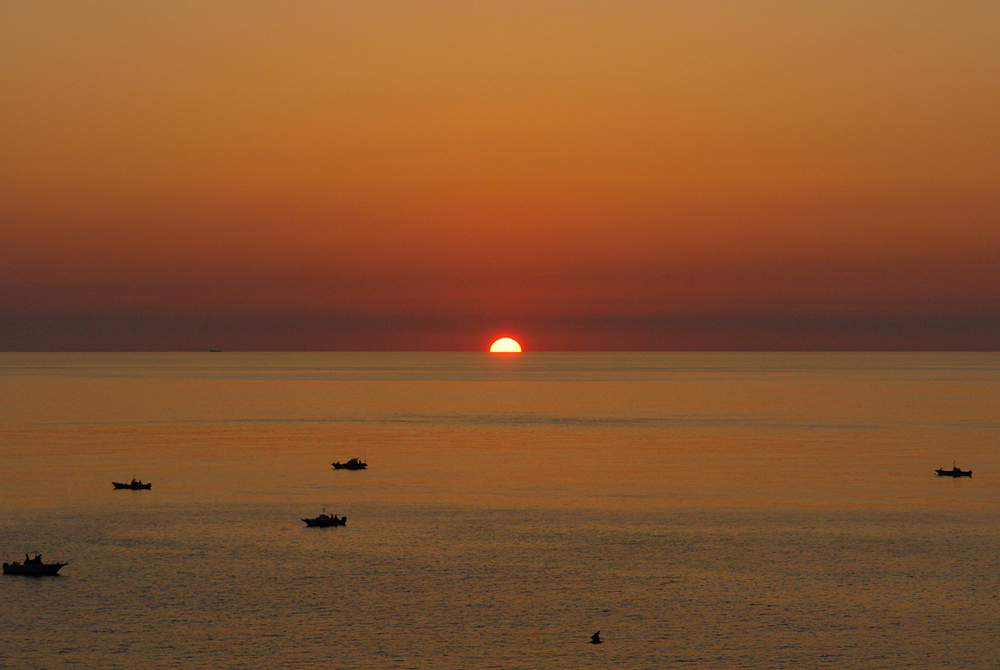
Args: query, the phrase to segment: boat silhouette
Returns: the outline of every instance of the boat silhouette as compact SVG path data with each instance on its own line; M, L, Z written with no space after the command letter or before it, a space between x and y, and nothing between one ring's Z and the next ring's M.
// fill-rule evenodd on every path
M943 476L954 477L972 477L972 470L964 471L958 468L953 460L953 467L951 470L937 469L935 471L939 477Z
M151 490L151 483L144 483L140 480L133 478L130 483L112 482L115 489L142 490Z
M367 468L367 463L360 458L357 457L349 459L345 464L338 461L333 463L332 464L335 469L362 470Z
M313 518L305 518L301 519L309 527L325 527L344 526L346 525L347 517L338 517L336 514L331 516L326 514L324 509L322 513L317 517Z
M34 558L29 558L26 553L24 563L20 563L16 561L9 563L3 563L2 569L4 574L14 575L37 576L50 576L55 575L68 563L43 563L42 558L40 553L36 553Z

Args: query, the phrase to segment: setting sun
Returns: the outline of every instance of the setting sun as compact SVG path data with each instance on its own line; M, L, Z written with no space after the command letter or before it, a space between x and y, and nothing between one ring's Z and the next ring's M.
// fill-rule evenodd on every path
M491 345L490 350L491 353L521 353L521 347L518 342L510 338L505 337L497 340Z

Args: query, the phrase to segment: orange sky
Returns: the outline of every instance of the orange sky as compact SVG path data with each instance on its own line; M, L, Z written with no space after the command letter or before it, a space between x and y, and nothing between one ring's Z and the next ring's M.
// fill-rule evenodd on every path
M498 335L514 335L526 349L995 349L1000 347L1000 8L997 2L514 2L61 2L38 0L0 5L0 349L485 349Z

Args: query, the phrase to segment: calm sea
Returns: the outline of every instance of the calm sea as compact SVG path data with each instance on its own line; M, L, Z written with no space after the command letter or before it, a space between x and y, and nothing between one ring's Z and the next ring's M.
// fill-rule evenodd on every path
M35 551L68 564L57 578L0 577L0 666L12 668L904 668L983 668L1000 666L1000 354L526 354L510 357L469 354L5 354L0 356L0 552L5 562ZM349 517L346 528L310 529L300 520L324 510ZM151 491L114 491L110 483L136 477L154 483ZM973 471L972 479L937 478L933 470L953 464ZM334 471L331 462L365 456L367 472ZM586 643L600 629L604 645Z

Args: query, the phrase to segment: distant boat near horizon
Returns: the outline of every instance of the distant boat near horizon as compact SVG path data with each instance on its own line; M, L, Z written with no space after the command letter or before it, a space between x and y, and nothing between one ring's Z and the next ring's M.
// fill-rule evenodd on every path
M326 514L324 510L317 518L303 518L302 521L305 522L308 527L323 527L346 526L347 517L338 517L336 514L331 516Z
M940 469L935 470L937 476L960 477L971 477L973 475L971 470L964 471L958 468L954 461L952 470Z
M367 463L359 457L356 457L349 460L345 463L338 462L331 463L335 469L362 470L367 468Z
M40 553L36 553L34 558L30 558L26 555L24 563L15 561L11 563L4 563L2 567L4 574L14 575L35 576L52 576L57 575L60 569L69 563L43 563L42 558Z
M130 483L112 482L114 489L141 490L151 490L151 483L144 483L140 480L133 478Z

